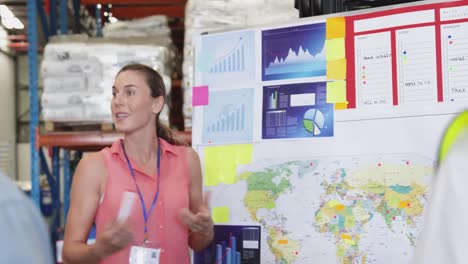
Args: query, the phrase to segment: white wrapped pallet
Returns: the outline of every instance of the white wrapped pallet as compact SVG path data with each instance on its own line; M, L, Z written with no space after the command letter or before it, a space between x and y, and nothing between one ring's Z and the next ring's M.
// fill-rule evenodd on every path
M41 65L41 69L43 78L52 77L85 77L92 74L102 74L103 65L101 63L97 58L90 58L86 60L68 60L56 61L50 60L45 57Z
M170 91L171 83L172 64L171 59L170 44L164 45L143 44L152 42L141 38L134 40L122 40L112 43L116 39L88 39L80 35L71 37L72 42L67 42L66 38L62 37L52 41L45 47L44 58L40 69L44 80L44 92L42 96L42 113L45 121L79 121L112 122L110 107L112 96L112 86L116 75L123 66L130 63L142 63L158 71L162 75L168 93ZM166 109L161 115L161 120L168 121L168 113ZM167 43L163 39L160 43Z
M79 91L83 92L87 90L87 82L86 77L79 76L77 77L48 77L43 79L44 87L44 93L55 93L68 92Z
M46 45L44 49L44 58L54 61L73 60L84 60L88 59L88 54L87 47L86 43L74 42L70 43L51 43Z
M167 16L157 15L143 18L126 21L118 21L115 23L106 25L103 29L103 35L106 37L126 38L133 37L146 37L153 36L166 37L170 37L170 30L168 26Z
M98 104L105 103L109 103L109 108L112 97L112 94L108 93L99 93L77 92L71 92L69 93L43 93L41 99L41 103L43 107L63 106L72 105Z
M110 107L110 102L108 107L104 107L104 104L96 104L76 105L60 107L46 108L42 108L42 115L44 120L58 122L85 122L108 123L112 122Z

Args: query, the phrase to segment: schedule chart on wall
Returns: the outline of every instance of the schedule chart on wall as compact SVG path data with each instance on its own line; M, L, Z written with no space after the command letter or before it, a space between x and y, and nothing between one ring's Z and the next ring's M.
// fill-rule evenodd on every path
M445 98L446 101L468 100L468 22L463 23L451 24L441 26L442 49L443 65L443 83Z
M413 102L437 102L437 80L435 30L434 26L405 29L396 31L396 50L398 77L398 87L399 103L403 104Z
M357 104L362 107L376 105L392 105L392 99L392 52L389 32L364 35L355 37L355 47L356 61L355 59L356 75Z

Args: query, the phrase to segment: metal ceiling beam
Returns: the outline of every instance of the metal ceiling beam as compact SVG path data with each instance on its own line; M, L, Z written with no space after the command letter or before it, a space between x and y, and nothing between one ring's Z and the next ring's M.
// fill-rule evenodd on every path
M134 0L136 1L128 0L81 0L81 3L84 5L108 4L116 5L119 4L125 4L132 5L145 4L149 5L150 4L154 4L161 5L161 4L168 5L186 4L187 0Z
M185 6L160 6L156 7L152 6L136 7L117 7L113 6L111 10L113 16L119 19L125 19L140 18L153 15L165 15L169 17L185 17Z
M2 4L10 6L26 6L27 1L11 0L0 0L0 4Z

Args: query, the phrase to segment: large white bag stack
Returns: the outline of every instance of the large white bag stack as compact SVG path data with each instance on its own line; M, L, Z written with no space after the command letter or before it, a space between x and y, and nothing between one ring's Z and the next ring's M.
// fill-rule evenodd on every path
M229 30L236 28L243 28L265 24L278 23L295 19L299 17L299 13L294 7L294 0L189 0L186 5L185 26L184 60L183 65L184 108L185 128L191 128L192 103L193 69L193 52L192 37L204 32Z
M120 20L115 23L107 24L103 29L103 35L106 37L122 38L137 37L147 37L154 36L152 37L170 38L170 34L171 32L168 26L168 20L166 16L160 15L156 15L143 18L126 21L122 21Z
M112 86L117 72L125 65L129 63L141 63L149 66L158 71L163 77L167 92L171 91L171 76L173 69L173 53L170 40L164 37L146 36L141 36L129 38L91 38L81 35L55 37L47 44L44 51L44 59L41 66L41 70L44 84L44 91L42 95L42 114L45 121L80 121L106 123L112 122L111 112ZM168 123L168 110L166 106L160 116L162 122Z
M8 42L8 34L6 30L0 25L0 49L5 50L7 50Z

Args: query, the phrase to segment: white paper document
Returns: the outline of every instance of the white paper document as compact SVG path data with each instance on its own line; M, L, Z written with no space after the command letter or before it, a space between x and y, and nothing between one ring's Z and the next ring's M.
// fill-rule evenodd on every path
M363 35L355 37L355 57L356 79L356 99L358 107L366 107L380 105L393 105L392 76L392 57L390 32L384 32L373 34Z
M128 217L129 216L132 209L132 207L137 195L135 193L126 191L124 194L123 194L121 202L121 206L118 214L117 221L121 222L125 222Z
M398 91L398 104L405 104L419 102L437 102L437 83L435 29L434 26L405 29L396 31L396 47L397 69Z
M468 23L459 23L455 24L443 25L441 26L443 75L444 101L451 101L468 100Z

